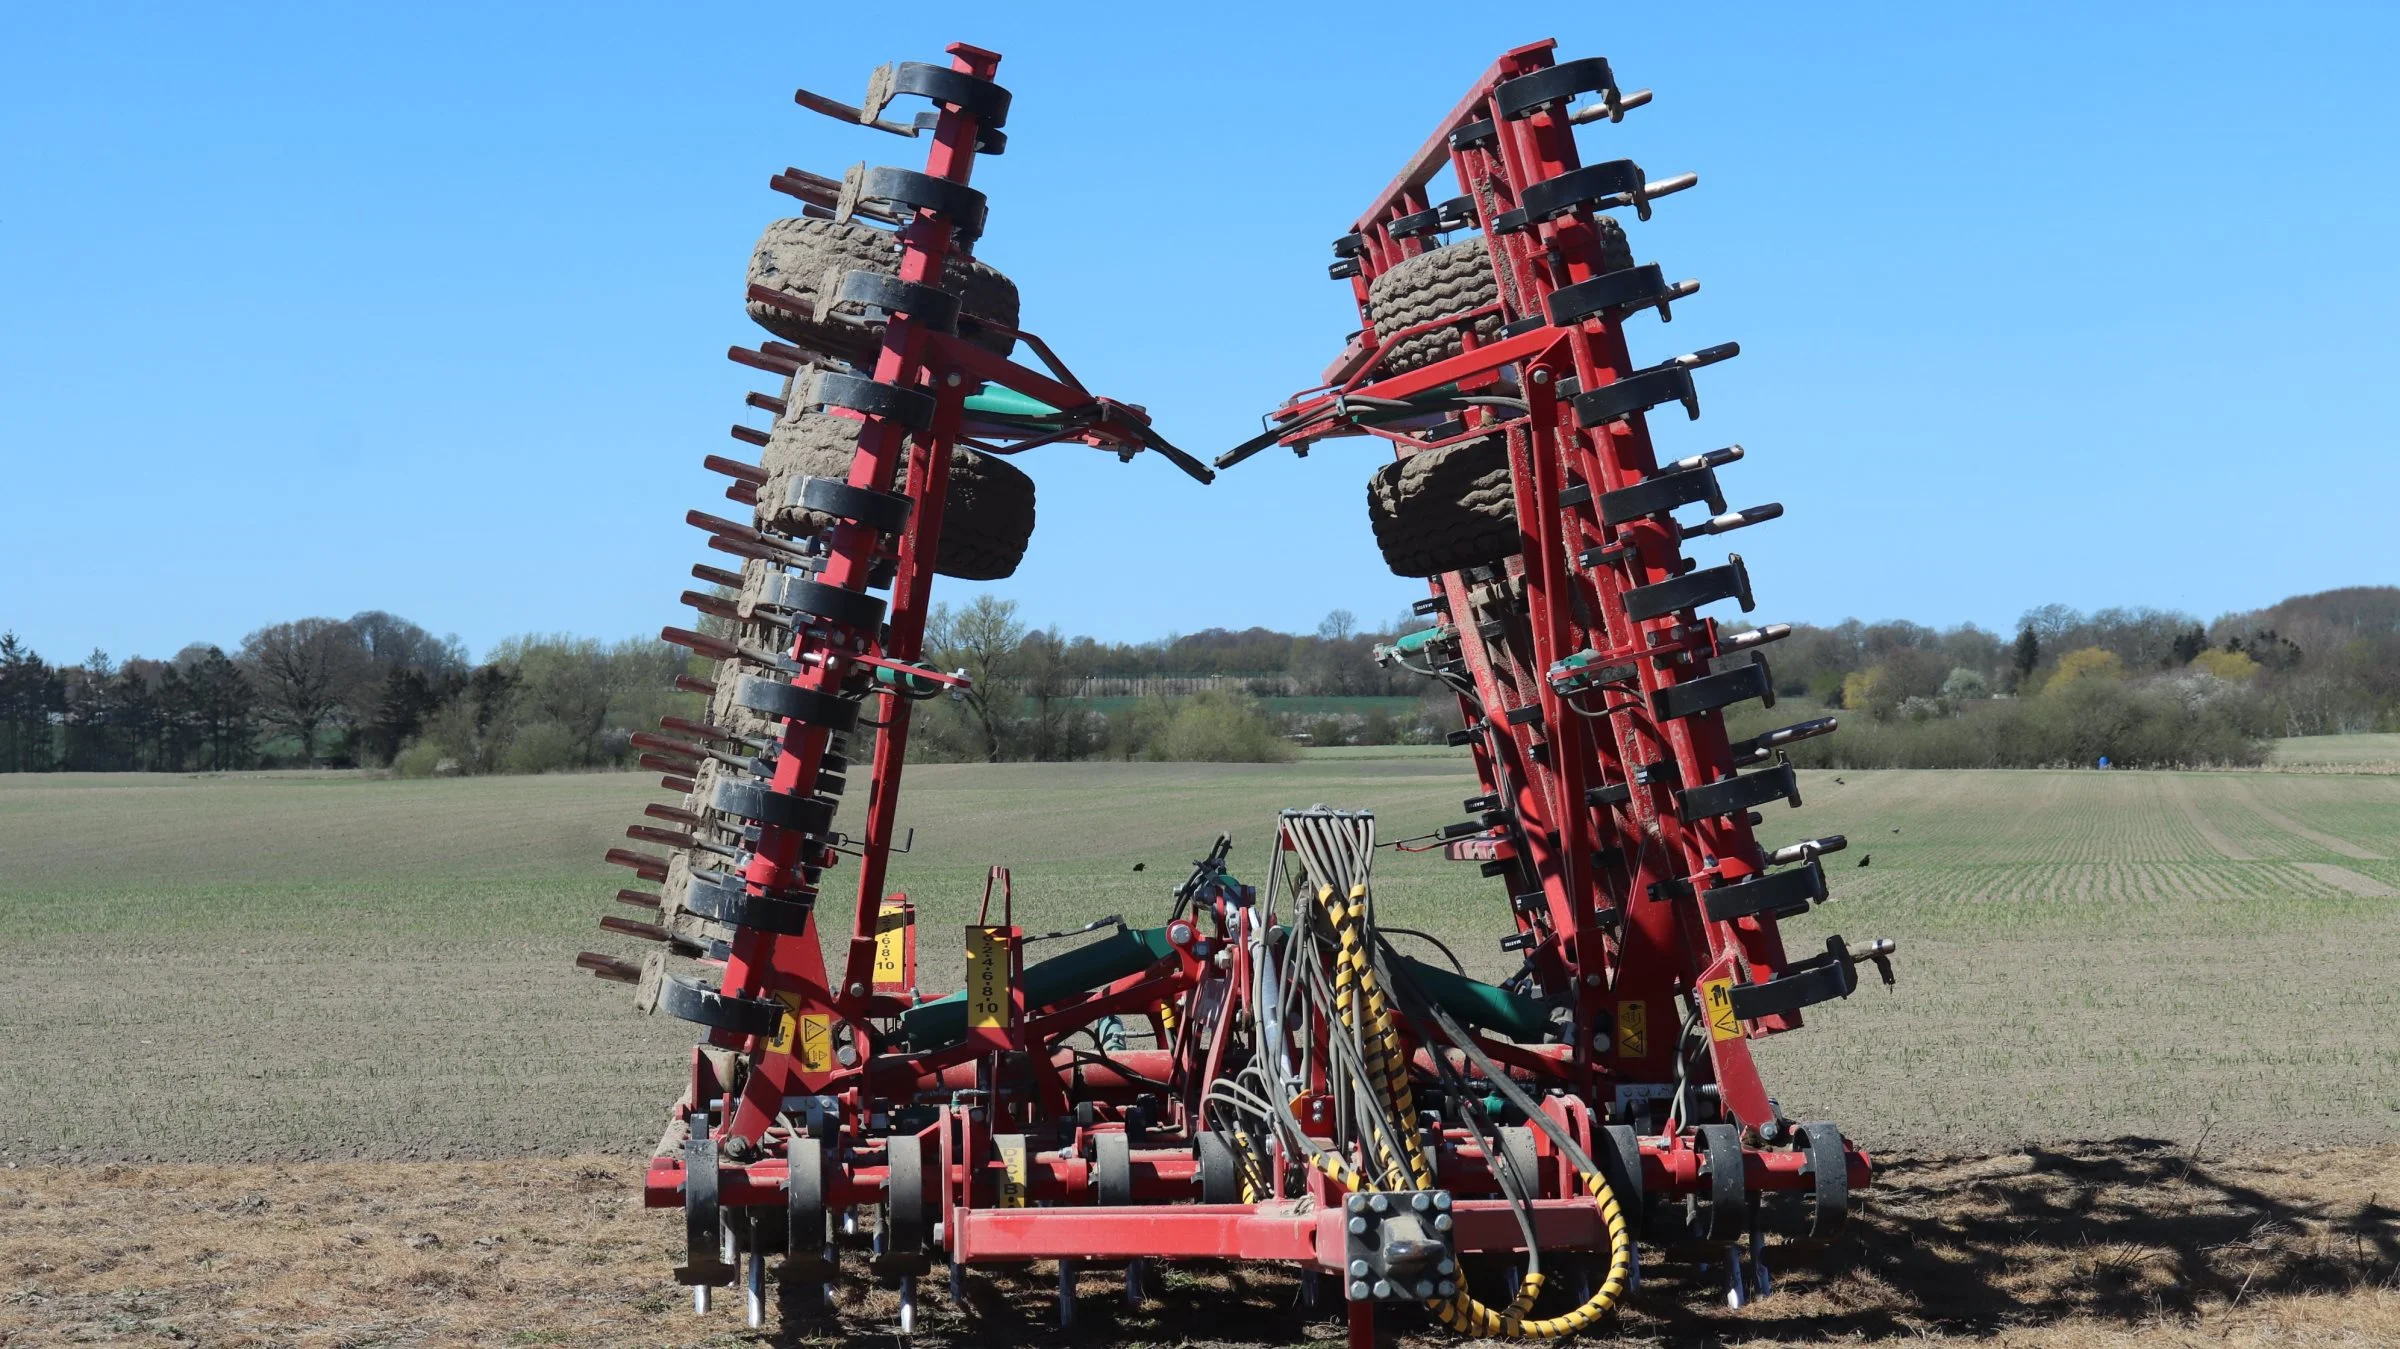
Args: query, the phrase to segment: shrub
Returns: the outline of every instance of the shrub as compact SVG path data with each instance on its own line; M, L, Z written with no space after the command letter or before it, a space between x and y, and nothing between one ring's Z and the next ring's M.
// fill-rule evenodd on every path
M1282 762L1294 757L1290 745L1280 737L1254 700L1221 692L1204 692L1184 698L1144 700L1111 716L1108 737L1110 758L1158 761L1248 762Z
M390 767L394 774L403 778L427 778L456 772L456 762L445 756L441 748L427 740L419 739L406 745L393 757Z
M2250 682L2261 670L2260 663L2245 652L2215 649L2200 651L2190 662L2190 667L2222 680L2237 684Z
M2099 647L2087 647L2069 653L2061 658L2057 667L2042 689L2045 694L2060 691L2079 681L2091 679L2123 680L2125 673L2123 661L2116 653Z
M544 720L519 726L510 737L498 760L498 771L515 774L535 774L560 771L591 766L597 751L596 738L560 722Z

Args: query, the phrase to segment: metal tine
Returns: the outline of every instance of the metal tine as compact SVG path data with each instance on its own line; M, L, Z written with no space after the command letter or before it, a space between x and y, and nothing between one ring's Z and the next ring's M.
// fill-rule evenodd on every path
M735 603L718 597L687 590L679 596L680 602L706 614L736 622L749 621L749 616L743 614Z
M589 970L602 979L620 983L638 984L641 976L640 967L630 962L596 952L582 952L575 958L576 967Z
M743 586L743 578L738 574L702 564L694 564L690 572L695 578L738 591Z
M832 209L838 200L841 186L840 180L788 166L782 173L771 176L769 184L772 188L810 204Z
M1732 748L1732 763L1736 768L1766 761L1776 750L1798 742L1833 733L1839 728L1839 718L1823 717L1776 729L1734 744Z
M1721 362L1739 355L1740 347L1738 342L1727 342L1673 357L1661 364L1688 369L1695 369Z
M883 120L879 115L893 95L894 66L888 63L878 67L870 74L866 96L860 105L852 105L800 88L795 91L794 100L801 106L834 119L872 128L907 138L917 138L920 130L912 123L896 123Z
M1653 100L1654 94L1651 89L1644 88L1620 95L1612 106L1605 101L1572 111L1568 117L1569 123L1579 125L1603 119L1613 122L1621 120L1623 113L1647 105Z
M1721 654L1730 654L1780 640L1790 635L1792 628L1789 623L1766 624L1758 628L1721 639L1718 645Z
M788 376L797 372L804 362L776 356L765 350L754 351L748 348L733 346L727 350L728 359L742 365L772 373ZM767 348L778 344L768 343Z
M1660 473L1700 468L1713 468L1742 459L1747 453L1741 445L1735 444L1672 462L1661 467Z
M1784 507L1779 503L1770 503L1717 515L1700 523L1680 528L1685 537L1716 535L1778 518L1784 514Z
M803 216L824 219L845 219L844 204L848 184L843 180L835 180L793 169L787 169L785 173L770 176L769 183L771 189L800 200L803 204ZM877 202L857 200L853 197L847 200L848 214L861 215L893 225L901 224L906 217L904 213Z
M660 718L660 728L715 741L751 746L755 749L763 750L773 744L771 740L744 735L725 727L672 715L665 715Z
M1770 865L1782 866L1804 861L1811 857L1842 851L1849 845L1846 836L1830 835L1796 843L1769 853L1766 860Z
M696 763L702 759L712 759L726 766L747 772L756 770L758 766L757 758L745 758L703 746L645 732L633 735L630 742L639 748L657 750L669 755L688 759Z

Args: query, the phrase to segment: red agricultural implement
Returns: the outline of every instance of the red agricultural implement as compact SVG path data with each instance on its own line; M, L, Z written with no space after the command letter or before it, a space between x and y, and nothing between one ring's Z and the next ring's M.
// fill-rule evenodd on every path
M751 265L750 313L779 338L733 359L786 377L771 433L736 427L759 461L711 458L753 520L690 517L740 568L695 567L704 628L665 635L719 662L715 678L682 680L710 709L638 739L682 801L627 832L667 851L610 853L657 888L618 892L645 915L603 925L658 944L644 963L587 953L579 963L706 1032L647 1179L648 1203L684 1212L694 1298L739 1283L759 1324L772 1258L788 1316L830 1311L844 1253L899 1293L900 1331L912 1332L920 1277L1055 1260L1065 1323L1083 1266L1122 1267L1134 1298L1157 1260L1271 1261L1297 1270L1302 1299L1346 1303L1353 1343L1368 1343L1379 1318L1428 1316L1468 1333L1552 1338L1594 1323L1639 1279L1643 1256L1707 1265L1735 1304L1768 1290L1768 1243L1820 1243L1840 1227L1869 1163L1831 1124L1785 1119L1752 1065L1751 1041L1799 1028L1801 1008L1852 993L1865 962L1890 979L1888 942L1788 958L1777 925L1825 900L1824 838L1766 850L1756 808L1799 797L1781 745L1832 729L1828 720L1730 742L1722 710L1773 691L1757 650L1783 629L1723 630L1701 607L1751 597L1742 561L1696 568L1681 543L1775 517L1777 506L1727 512L1715 475L1738 448L1659 464L1645 416L1673 403L1697 414L1692 370L1734 354L1730 345L1639 367L1622 330L1696 291L1632 260L1615 220L1695 181L1651 181L1628 160L1581 165L1572 128L1642 105L1598 58L1557 63L1547 42L1503 55L1334 249L1363 321L1340 361L1219 468L1269 447L1372 434L1398 452L1369 482L1370 516L1393 569L1429 579L1428 626L1380 654L1454 690L1482 788L1438 841L1500 882L1494 933L1521 968L1499 985L1398 951L1377 919L1370 812L1284 811L1265 882L1243 885L1221 837L1153 927L1102 919L1062 954L1034 961L998 868L966 937L966 987L930 1001L917 992L914 908L884 889L911 706L964 682L920 660L932 573L988 579L1013 569L1032 527L1032 483L999 456L1058 441L1161 454L1205 483L1211 472L1158 437L1139 408L1092 395L1016 318L1014 287L969 255L986 212L971 166L1006 146L996 55L954 45L951 64L884 67L856 106L801 92L810 110L931 143L926 167L775 176L804 211L769 228ZM874 732L862 835L833 830L853 737ZM842 855L859 865L846 940L821 945L818 895ZM1048 373L1008 359L1022 341ZM890 120L904 96L931 109Z

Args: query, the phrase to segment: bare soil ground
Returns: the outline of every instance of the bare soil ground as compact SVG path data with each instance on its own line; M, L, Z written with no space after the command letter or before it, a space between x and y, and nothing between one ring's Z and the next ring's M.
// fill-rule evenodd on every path
M0 1172L0 1345L99 1343L222 1346L891 1344L892 1295L851 1281L840 1317L748 1333L732 1296L702 1319L665 1275L680 1228L675 1215L639 1209L634 1162L596 1158L519 1162L39 1167ZM2131 1139L1974 1157L1889 1160L1851 1233L1825 1253L1780 1258L1778 1293L1739 1312L1726 1310L1705 1277L1656 1267L1602 1343L1678 1346L1965 1340L2037 1349L2116 1345L2394 1345L2400 1334L2400 1148L2332 1150L2265 1159ZM1276 1269L1172 1266L1144 1308L1125 1308L1116 1271L1086 1270L1078 1332L1055 1331L1052 1267L971 1280L966 1309L929 1293L919 1331L926 1346L1069 1339L1118 1347L1172 1342L1246 1346L1339 1338L1339 1322L1296 1317L1294 1281ZM1430 1345L1451 1337L1419 1325L1406 1338Z

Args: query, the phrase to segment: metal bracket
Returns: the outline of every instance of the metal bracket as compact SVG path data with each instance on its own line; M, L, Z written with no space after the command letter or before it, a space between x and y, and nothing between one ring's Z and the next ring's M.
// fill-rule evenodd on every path
M1345 1198L1343 1277L1350 1301L1417 1301L1456 1294L1458 1266L1451 1242L1451 1197L1447 1191L1354 1192Z

